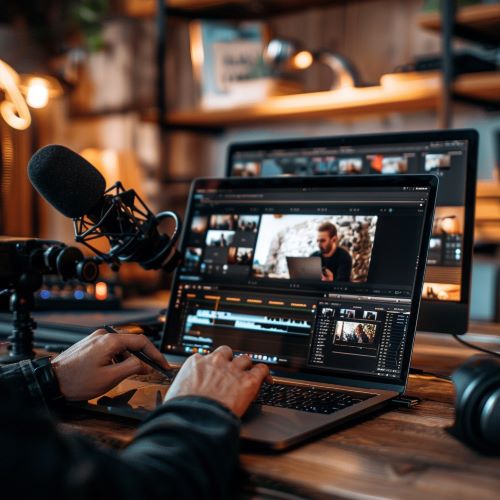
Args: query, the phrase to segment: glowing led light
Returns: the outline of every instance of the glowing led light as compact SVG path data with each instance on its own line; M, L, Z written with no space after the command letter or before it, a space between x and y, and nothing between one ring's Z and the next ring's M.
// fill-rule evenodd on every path
M37 77L31 79L28 86L26 93L26 98L28 105L34 108L38 109L43 108L47 105L49 98L49 91L48 82L42 78Z
M300 51L294 56L293 61L293 66L298 69L305 69L312 65L313 59L313 58L312 54L308 51Z
M106 300L108 296L108 288L106 283L104 282L97 282L95 286L95 296L97 300Z
M19 88L19 76L12 67L0 60L0 90L4 91L5 96L4 100L0 103L0 114L9 126L18 130L25 130L31 125L31 116L28 108Z

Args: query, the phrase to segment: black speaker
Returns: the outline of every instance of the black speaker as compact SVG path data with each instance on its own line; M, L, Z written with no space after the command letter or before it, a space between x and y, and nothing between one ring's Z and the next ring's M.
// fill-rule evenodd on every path
M476 356L471 358L452 374L452 378L456 391L455 418L454 426L449 430L453 435L471 447L483 453L488 454L500 455L500 358L484 356Z

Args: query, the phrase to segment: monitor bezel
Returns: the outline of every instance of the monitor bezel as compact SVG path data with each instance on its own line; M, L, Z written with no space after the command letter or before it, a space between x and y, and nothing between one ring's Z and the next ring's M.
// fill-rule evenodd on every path
M285 189L324 188L329 182L332 187L390 187L407 186L430 187L429 200L422 230L422 242L419 254L416 276L411 302L410 320L408 324L408 336L405 345L400 379L391 378L386 381L377 376L361 374L326 374L320 370L310 369L291 371L281 367L272 371L274 375L313 381L349 385L362 388L377 388L404 392L408 378L411 356L416 330L416 325L421 299L428 249L432 228L438 182L437 176L430 174L400 176L395 175L381 176L346 176L300 177L206 178L195 179L191 185L186 212L185 220L191 222L195 208L194 195L198 189L233 189L253 187L257 189L279 187ZM163 347L169 343L169 324L174 313L178 290L180 269L177 268L174 275L161 344L161 352L168 354ZM180 240L179 250L183 256L187 246L187 232L191 229L185 223ZM191 354L178 354L174 357L179 360L187 357Z
M472 259L476 192L478 144L479 139L478 132L472 129L460 129L461 130L425 131L405 132L340 136L284 139L241 142L230 144L228 150L225 173L226 177L231 177L232 160L236 152L278 149L290 149L324 147L357 146L380 144L443 141L464 140L468 141L466 168L463 245L461 283L461 294L460 301L442 301L427 299L423 299L417 327L418 331L463 335L468 331L469 315Z

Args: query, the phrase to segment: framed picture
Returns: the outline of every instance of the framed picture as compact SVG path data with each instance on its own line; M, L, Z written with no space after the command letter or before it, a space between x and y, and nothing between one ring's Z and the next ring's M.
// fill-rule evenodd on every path
M263 100L268 96L275 81L269 76L269 70L263 59L263 51L268 41L268 34L265 25L260 22L246 22L236 23L203 20L190 23L190 32L191 56L194 74L199 86L201 108L214 108L229 107Z

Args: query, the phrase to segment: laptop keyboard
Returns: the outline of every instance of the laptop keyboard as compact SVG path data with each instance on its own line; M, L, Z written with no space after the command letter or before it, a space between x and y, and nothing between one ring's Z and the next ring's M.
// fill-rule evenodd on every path
M356 394L332 390L311 386L283 384L276 383L272 384L264 383L254 403L264 405L288 408L308 412L324 414L330 414L354 405L360 402L374 397L374 395L364 394ZM130 377L132 380L163 385L170 385L172 381L167 379L160 374L154 372L147 375L138 375ZM176 372L180 369L176 367L171 370Z
M361 402L375 396L364 394L355 394L329 390L317 387L282 384L268 384L264 383L256 399L255 403L264 405L281 407L308 412L326 414L330 414Z

